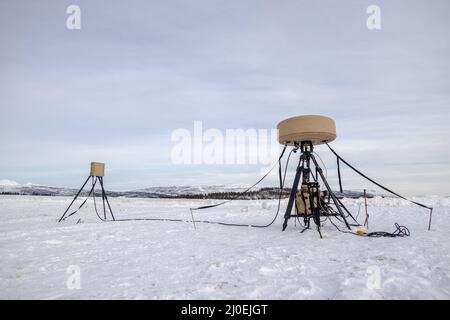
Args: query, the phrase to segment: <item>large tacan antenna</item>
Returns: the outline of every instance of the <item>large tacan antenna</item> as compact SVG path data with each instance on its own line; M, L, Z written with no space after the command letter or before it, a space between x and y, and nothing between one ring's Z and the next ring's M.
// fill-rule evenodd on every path
M314 146L330 142L336 139L336 128L334 120L328 117L317 115L305 115L286 119L277 125L279 136L278 140L280 144L294 146L295 151L300 150L300 155L293 184L284 218L283 231L286 229L289 218L303 218L305 225L305 230L309 228L311 218L313 220L321 237L322 237L320 230L321 224L321 216L342 218L342 221L349 230L351 229L346 217L351 217L357 223L356 221L347 209L337 197L331 188L321 168L315 158L313 150ZM319 182L319 176L325 187L325 190L321 190ZM295 213L292 212L295 205ZM333 203L337 211L332 206Z

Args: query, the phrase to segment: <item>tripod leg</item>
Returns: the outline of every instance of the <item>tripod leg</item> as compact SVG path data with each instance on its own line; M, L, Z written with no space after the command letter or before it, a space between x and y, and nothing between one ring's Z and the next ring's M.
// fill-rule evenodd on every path
M321 226L317 225L317 230L321 239L323 239L321 232L320 227Z
M114 216L110 205L105 191L104 188L103 182L103 178L101 177L99 177L100 183L102 189L102 193L105 199L109 209L111 216L113 220L114 221L115 221L115 217Z
M309 226L307 226L303 228L300 232L301 233L305 232L308 228L309 230Z
M320 209L319 205L320 197L318 190L318 187L313 187L313 190L308 186L310 197L309 195L310 203L310 209L312 214L312 218L314 222L316 225L316 227L321 239L322 239L322 236L320 228L321 227L320 218Z
M360 225L359 223L355 218L350 212L339 199L336 198L341 207L344 208L344 209L347 213L353 220L359 227Z
M82 186L77 193L72 201L58 221L59 222L61 222L64 218L67 213L72 205L76 200L79 196L81 192L89 180L91 176L88 176L88 177Z
M433 208L430 208L429 221L428 227L428 231L430 231L431 227L432 218Z
M340 161L338 156L337 158L337 167L338 177L339 183L340 193L343 193L342 182L340 170Z
M316 187L312 187L308 186L310 209L313 219L314 223L319 227L320 227L320 209L319 205L320 197L318 190L318 185L316 189Z
M103 208L104 218L106 221L106 212L105 197L105 193L103 191L103 187L102 189L102 200ZM100 176L99 181L101 178Z
M86 198L81 204L78 208L78 209L74 211L68 215L63 218L63 220L64 220L70 217L78 212L85 204L91 196L94 190L96 183L97 180L93 178L95 177L93 176L91 176L92 180L92 186ZM95 203L95 196L94 199L94 205Z
M282 231L285 231L288 221L290 217L295 200L299 182L300 180L301 175L303 171L303 163L304 159L302 154L300 157L299 164L298 163L296 174L293 185L290 195L287 208L284 217L285 219L283 225Z
M314 156L311 153L311 158L313 161L316 168L330 195L339 212L339 213L342 217L348 229L351 230L351 229L346 219L341 207L340 208L339 202L336 197L334 193L328 183L323 173Z

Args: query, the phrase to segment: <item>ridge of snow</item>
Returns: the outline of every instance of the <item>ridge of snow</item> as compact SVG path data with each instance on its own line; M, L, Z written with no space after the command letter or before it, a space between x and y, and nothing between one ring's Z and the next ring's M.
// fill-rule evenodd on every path
M4 180L0 180L0 186L20 186L20 184L15 181L6 179L2 179Z

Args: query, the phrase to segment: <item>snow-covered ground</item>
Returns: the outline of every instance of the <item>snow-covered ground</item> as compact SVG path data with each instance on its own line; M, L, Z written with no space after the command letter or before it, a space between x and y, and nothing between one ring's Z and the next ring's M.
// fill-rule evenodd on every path
M97 219L91 200L79 214L58 225L57 220L72 198L66 197L0 196L0 298L75 299L185 299L401 299L422 299L450 298L450 199L441 197L416 198L435 207L432 231L427 231L428 211L398 199L369 199L370 231L393 231L395 221L410 228L411 236L404 238L366 238L338 232L328 222L323 229L323 240L313 230L300 234L292 219L286 232L281 232L282 216L269 228L228 227L209 224L197 224L196 230L191 223L141 221L117 222L102 222ZM145 217L162 217L190 219L189 207L212 203L212 201L112 198L111 202L116 218ZM195 212L195 218L233 222L266 223L271 220L276 209L276 200L236 201L218 208ZM362 200L343 200L353 212L357 212ZM80 274L80 289L72 289L73 280L79 267Z

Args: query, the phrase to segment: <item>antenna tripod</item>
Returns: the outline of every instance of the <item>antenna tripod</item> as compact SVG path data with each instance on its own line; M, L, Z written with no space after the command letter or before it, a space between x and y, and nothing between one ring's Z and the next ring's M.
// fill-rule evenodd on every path
M106 205L107 205L110 214L113 221L116 221L114 216L105 191L103 182L104 170L104 163L91 162L91 173L87 178L82 186L76 194L72 201L58 221L60 222L64 220L77 213L85 204L91 195L93 196L95 210L97 215L101 220L105 221L107 220ZM66 216L67 213L73 204L77 199L90 179L92 181L92 185L90 190L86 198L77 209ZM103 219L100 215L97 210L95 188L98 181L101 188L101 192L103 208Z
M286 229L289 218L303 218L305 223L305 228L302 232L310 227L310 221L312 218L316 226L320 236L322 238L320 229L321 225L321 216L340 216L348 229L351 229L344 213L344 211L356 222L354 218L333 192L324 175L322 169L317 162L313 153L313 143L310 141L303 141L299 144L294 144L295 148L300 150L301 153L289 199L286 211L284 216L283 231ZM320 192L319 175L327 191ZM331 199L337 210L337 212L330 206ZM296 214L291 214L295 203ZM311 168L312 163L315 169L315 175ZM301 179L301 189L298 188Z

